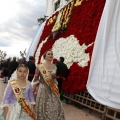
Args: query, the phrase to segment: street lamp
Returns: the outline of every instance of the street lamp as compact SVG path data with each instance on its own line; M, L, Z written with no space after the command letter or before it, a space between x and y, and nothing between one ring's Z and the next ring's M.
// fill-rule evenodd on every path
M42 18L37 19L39 25L40 25L45 21L48 16L43 15L45 16Z
M46 20L44 18L41 18L37 19L39 25L40 25Z

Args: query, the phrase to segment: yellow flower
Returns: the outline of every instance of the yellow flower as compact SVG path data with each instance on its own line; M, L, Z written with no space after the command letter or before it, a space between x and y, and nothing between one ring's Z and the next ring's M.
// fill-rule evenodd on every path
M61 27L61 22L59 21L57 22L56 22L52 30L52 32L59 30Z
M77 0L75 4L74 5L74 6L78 6L82 4L83 0Z

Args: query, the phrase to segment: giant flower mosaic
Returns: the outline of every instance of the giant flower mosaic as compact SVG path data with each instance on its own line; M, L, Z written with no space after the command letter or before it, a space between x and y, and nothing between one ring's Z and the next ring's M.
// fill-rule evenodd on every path
M71 35L66 38L59 38L54 44L52 48L54 55L55 58L58 59L59 59L59 57L63 56L65 58L65 62L67 65L69 69L71 65L72 66L73 63L75 62L80 66L84 68L86 66L88 66L88 62L90 59L89 53L85 53L85 51L88 47L92 45L93 44L88 45L88 46L84 44L82 45L80 45L78 40L77 39L74 35Z
M90 64L90 59L91 59L94 42L98 27L101 15L104 7L105 1L106 0L99 0L101 1L93 0L74 0L74 2L71 2L66 6L62 8L61 13L59 11L55 13L48 19L47 20L38 45L37 45L35 54L36 64L41 62L40 61L41 57L46 50L51 49L52 49L54 54L55 60L57 59L58 60L60 56L66 57L65 58L65 62L69 68L70 72L70 74L67 79L63 82L62 90L69 93L74 94L78 91L81 91L86 89L86 85L88 77ZM53 39L52 34L52 29L53 29L56 22L55 20L61 20L60 23L64 26L65 30L64 32L61 28L58 30L62 30L61 34L56 38L58 39ZM61 15L61 19L59 19L55 18L58 16L60 17ZM60 14L60 16L59 16L59 12Z

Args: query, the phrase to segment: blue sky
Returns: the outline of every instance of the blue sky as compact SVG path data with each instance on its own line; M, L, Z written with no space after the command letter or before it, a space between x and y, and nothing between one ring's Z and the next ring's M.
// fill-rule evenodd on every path
M19 51L23 51L26 49L28 50L31 43L34 37L38 26L37 19L44 16L45 15L46 5L46 0L0 0L0 50L5 51L6 51L7 55L6 58L15 56L20 57Z

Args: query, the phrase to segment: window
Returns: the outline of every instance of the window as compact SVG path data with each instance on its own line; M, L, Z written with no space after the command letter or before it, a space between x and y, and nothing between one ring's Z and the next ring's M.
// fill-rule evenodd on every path
M55 4L55 12L60 6L60 0L58 0Z

